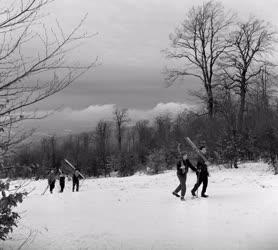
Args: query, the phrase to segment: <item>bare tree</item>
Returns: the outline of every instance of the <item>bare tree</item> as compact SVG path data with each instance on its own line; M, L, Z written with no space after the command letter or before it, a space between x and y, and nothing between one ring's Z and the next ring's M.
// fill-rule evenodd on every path
M240 103L237 120L237 130L241 133L244 118L244 114L246 102L246 96L250 88L250 84L256 83L256 79L260 74L266 63L267 55L272 51L275 40L275 33L268 24L263 21L254 18L250 18L247 22L238 22L237 29L231 34L230 43L232 48L229 52L225 53L221 66L224 72L221 79L225 78L225 82L227 86L240 96Z
M177 115L173 121L173 135L176 141L180 142L178 143L182 142L185 135L184 132L186 130L187 122L186 123L187 110L183 110L185 111L181 112L178 114Z
M157 143L165 149L169 147L170 142L171 138L172 122L171 117L169 113L165 113L167 114L162 114L155 117L155 125L156 131Z
M124 125L130 121L130 120L128 117L128 111L127 109L123 109L115 108L114 113L114 119L116 124L117 134L118 149L121 154L122 150L122 145L123 131Z
M99 121L95 130L94 137L96 150L96 154L98 158L98 162L104 172L105 176L110 173L108 167L107 169L110 144L110 123L106 121L100 120L102 121Z
M213 91L214 85L213 83L218 61L221 55L225 52L229 45L227 44L226 39L227 32L233 21L234 16L229 13L225 13L224 8L221 3L210 1L201 6L193 7L188 13L186 18L180 27L176 28L175 32L170 35L171 45L172 49L164 50L168 58L176 60L183 65L169 69L166 69L166 79L170 85L178 78L186 76L192 76L201 80L203 86L206 92L207 100L206 100L209 117L213 117L214 105Z
M77 62L70 62L69 57L71 51L77 46L80 41L89 37L86 33L81 33L80 29L86 18L86 16L67 34L64 33L62 28L57 20L55 27L48 27L42 23L43 19L42 9L48 4L49 0L15 0L17 1L7 2L7 6L2 6L0 13L0 115L0 126L2 133L9 133L9 127L15 125L23 120L37 118L38 114L35 112L24 112L25 108L34 104L62 90L68 86L84 73L88 70L96 65L96 58L90 64L82 65ZM30 47L34 49L31 52Z
M134 127L132 127L128 129L127 132L126 140L127 146L127 150L129 153L133 151L135 148L136 135L136 131Z
M141 120L135 123L135 129L137 136L137 146L136 148L138 156L140 163L145 164L147 160L148 152L150 147L150 143L152 139L152 133L151 128L149 125L149 121L147 120Z

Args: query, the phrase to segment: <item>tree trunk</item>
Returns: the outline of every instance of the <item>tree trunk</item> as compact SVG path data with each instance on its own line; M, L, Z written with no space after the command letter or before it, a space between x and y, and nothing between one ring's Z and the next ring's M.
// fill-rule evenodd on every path
M234 151L233 154L233 162L232 160L234 168L238 168L238 148L237 144L238 146L237 139L237 133L235 129L232 131L232 135L233 151Z
M241 89L240 98L240 106L238 116L238 132L240 133L242 132L243 122L245 106L246 99L245 101L246 96L246 92L245 88L243 88Z
M123 151L121 150L122 146L121 148L122 144L121 141L122 143L121 132L119 132L118 137L118 144L119 152Z
M214 108L214 103L212 89L210 88L209 87L207 91L208 99L207 108L209 116L209 118L211 118L212 120L213 116Z

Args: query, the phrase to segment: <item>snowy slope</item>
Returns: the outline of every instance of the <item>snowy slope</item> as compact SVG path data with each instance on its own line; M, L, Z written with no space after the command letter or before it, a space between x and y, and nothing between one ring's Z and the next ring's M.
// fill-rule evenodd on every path
M71 183L66 183L66 189L63 194L59 193L57 186L53 195L47 193L42 197L41 192L45 189L46 181L32 182L26 189L36 188L18 209L22 213L22 218L19 228L11 235L12 239L3 244L3 249L16 249L27 237L27 241L22 249L146 249L212 249L216 250L233 249L278 249L278 176L274 176L269 170L267 165L263 163L251 163L242 165L238 169L220 169L216 167L211 170L211 176L209 180L208 193L211 197L207 199L192 199L187 191L186 201L182 202L171 194L177 183L177 179L175 171L153 176L139 175L123 178L109 178L85 180L79 193L70 192ZM196 179L194 173L189 173L187 186L189 192Z

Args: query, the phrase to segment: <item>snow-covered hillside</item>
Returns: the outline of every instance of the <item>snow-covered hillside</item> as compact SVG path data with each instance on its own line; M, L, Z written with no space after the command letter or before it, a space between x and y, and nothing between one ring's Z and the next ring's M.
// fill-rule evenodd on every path
M207 199L203 198L191 199L190 190L196 180L195 173L189 173L187 185L186 201L182 202L171 194L178 183L175 171L170 171L163 174L151 176L139 175L123 178L88 179L81 183L81 189L79 193L71 193L71 183L66 182L66 189L64 193L58 193L58 182L52 195L48 192L43 196L41 195L46 185L46 181L35 181L26 187L28 190L35 189L18 208L22 216L18 229L11 235L11 239L2 244L3 249L17 249L25 239L27 240L22 249L75 249L155 249L159 250L164 249L215 249L223 250L242 249L278 249L278 176L274 176L269 170L267 164L261 163L241 164L239 169L220 169L216 166L212 170L207 193L211 196Z

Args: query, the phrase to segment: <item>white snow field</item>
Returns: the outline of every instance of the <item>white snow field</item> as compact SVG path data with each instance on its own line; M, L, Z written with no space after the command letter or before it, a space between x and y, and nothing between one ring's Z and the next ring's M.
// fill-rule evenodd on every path
M246 249L251 250L278 249L278 176L274 176L266 163L247 163L240 165L240 169L227 169L216 167L211 168L208 189L209 198L191 199L190 190L196 180L196 175L190 171L188 176L186 201L182 202L171 194L178 183L175 170L152 176L139 175L123 178L116 178L86 179L81 185L80 193L71 193L71 182L66 182L66 189L64 193L58 193L58 182L52 196L48 191L44 196L40 195L46 187L46 181L34 181L26 189L36 188L24 201L18 208L22 216L19 226L11 235L10 239L0 245L4 249L17 249L25 241L21 249L31 249L35 250L52 249L154 249L160 250L167 249L171 250L178 249L209 249L218 250Z

